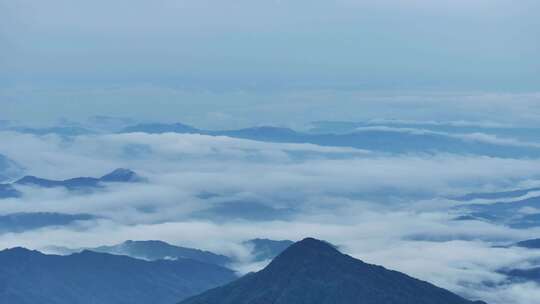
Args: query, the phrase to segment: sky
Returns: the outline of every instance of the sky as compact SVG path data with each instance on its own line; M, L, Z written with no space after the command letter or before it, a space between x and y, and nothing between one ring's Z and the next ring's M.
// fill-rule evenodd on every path
M0 0L0 101L2 105L1 119L51 123L62 117L81 120L89 116L103 114L158 121L186 121L202 127L222 128L260 124L292 125L313 120L359 120L373 118L395 118L418 119L423 115L438 119L455 119L465 115L468 119L500 120L533 124L538 117L538 88L540 84L540 62L537 55L540 51L540 2L532 0L438 0L388 0L378 1L346 0L236 1L188 0L133 1ZM520 112L525 107L532 107L526 115L503 115L509 112ZM416 111L419 106L427 112Z

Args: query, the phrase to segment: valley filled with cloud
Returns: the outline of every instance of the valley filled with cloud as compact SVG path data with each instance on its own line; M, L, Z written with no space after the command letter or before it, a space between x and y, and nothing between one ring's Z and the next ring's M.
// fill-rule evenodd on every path
M383 265L434 283L470 298L480 298L491 303L528 303L539 295L537 282L513 280L503 273L508 269L533 267L540 257L540 251L510 246L519 241L537 237L540 233L540 225L535 224L522 228L480 217L465 217L469 206L490 206L501 199L483 199L463 200L458 197L471 193L538 187L540 167L537 159L529 157L499 157L470 153L451 153L443 151L426 151L395 153L348 147L338 147L301 143L276 142L190 133L102 133L86 135L66 136L52 133L41 135L6 130L0 133L0 154L20 171L11 180L27 175L54 180L105 175L117 168L129 168L140 178L134 183L105 182L100 188L86 190L57 187L43 187L21 183L12 185L21 195L1 199L2 215L20 215L61 214L75 217L61 224L51 222L10 231L9 227L0 233L0 247L22 246L43 250L59 246L75 248L115 244L128 239L159 239L175 244L210 250L237 258L233 268L242 273L259 269L265 264L253 261L243 242L257 237L298 240L308 236L331 240L346 252L365 261ZM520 208L523 215L540 214L540 209ZM508 201L535 197L535 192L531 191ZM373 132L394 132L388 127L376 127Z

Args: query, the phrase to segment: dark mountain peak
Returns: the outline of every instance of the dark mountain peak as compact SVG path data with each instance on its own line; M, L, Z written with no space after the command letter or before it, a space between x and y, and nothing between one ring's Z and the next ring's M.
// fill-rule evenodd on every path
M184 304L263 304L267 303L282 304L349 304L353 303L374 304L470 304L474 303L448 291L423 281L408 276L402 273L386 269L381 266L368 264L341 253L330 243L312 238L307 238L292 245L283 252L269 265L261 271L247 275L234 282L219 288L214 289L182 302Z
M320 240L313 238L309 237L295 243L288 249L293 250L298 250L315 251L318 253L326 252L339 253L335 248L335 246L334 246L329 243L325 241Z
M310 261L317 262L324 259L333 259L343 255L332 245L330 243L313 238L306 238L302 240L291 245L280 254L272 263L289 262L296 263L298 258L304 261Z
M113 171L112 172L105 175L100 178L100 181L107 182L131 182L140 181L141 179L142 178L137 175L137 173L129 169L122 168L118 168Z

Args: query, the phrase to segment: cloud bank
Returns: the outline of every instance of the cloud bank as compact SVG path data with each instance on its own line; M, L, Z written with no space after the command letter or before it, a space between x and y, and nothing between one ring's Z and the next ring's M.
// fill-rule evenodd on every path
M246 262L234 266L241 271L252 270L262 264L251 264L248 251L241 242L256 237L297 240L309 235L332 241L349 253L368 262L381 264L438 284L473 298L481 298L497 304L507 303L525 304L536 296L536 286L531 283L510 283L498 269L523 265L540 258L540 252L513 248L495 248L491 246L537 237L540 228L514 229L476 220L458 221L452 220L460 214L453 208L457 203L443 197L475 191L508 188L537 181L540 167L537 160L444 154L402 154L392 155L348 148L323 147L307 144L266 143L232 138L186 134L170 134L152 135L139 133L123 134L87 135L64 138L54 135L38 136L13 132L0 132L0 153L24 165L28 174L57 179L81 176L99 176L117 167L131 168L149 180L145 184L112 184L102 190L84 194L70 192L61 188L45 189L19 186L23 197L2 200L1 214L20 212L57 212L71 214L87 213L97 215L96 219L76 222L66 226L48 227L17 233L0 233L0 247L26 246L32 248L42 248L52 245L82 247L116 243L129 239L161 239L172 243L206 249L235 256Z

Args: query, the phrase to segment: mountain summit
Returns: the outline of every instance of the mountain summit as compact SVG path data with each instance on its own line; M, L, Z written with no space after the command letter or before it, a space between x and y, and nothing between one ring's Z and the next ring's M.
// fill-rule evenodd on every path
M249 274L227 285L209 291L181 302L181 304L347 304L357 303L368 304L461 304L484 303L469 301L444 289L435 286L429 283L415 279L399 272L385 269L384 267L368 264L341 253L333 246L328 243L310 237L292 245L276 258L264 269L256 273Z
M132 170L129 169L119 168L112 172L103 176L99 179L102 182L139 182L145 180Z

